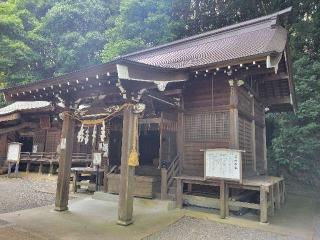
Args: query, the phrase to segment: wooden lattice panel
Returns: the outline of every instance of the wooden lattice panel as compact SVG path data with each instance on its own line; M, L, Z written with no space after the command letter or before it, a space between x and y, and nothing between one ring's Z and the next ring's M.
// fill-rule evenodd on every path
M60 138L61 132L59 131L48 131L47 134L46 138L46 142L45 151L48 152L55 152L57 151L57 147L60 142Z
M263 170L264 168L264 143L263 128L257 125L256 126L255 132L256 148L256 166L257 170Z
M252 99L248 94L248 93L245 89L241 88L240 88L238 93L239 101L238 107L239 111L241 111L249 115L253 114L252 113Z
M260 97L266 98L270 97L289 96L290 94L289 84L287 79L281 79L283 80L270 81L266 81L260 84L259 87L259 93Z
M213 112L185 115L184 127L185 129L185 141L228 141L229 137L230 127L230 123L229 112L225 111L219 112Z
M195 142L185 142L183 152L184 150L184 154L183 165L182 174L194 176L204 176L204 149L226 148L230 147L228 142L212 142L214 141L206 142L201 142L197 141Z
M246 171L252 171L253 169L253 160L252 141L252 127L251 122L243 118L239 118L239 147L241 150L245 150L242 161L243 165L243 170Z
M37 152L44 152L45 143L46 137L46 131L44 130L40 130L42 131L38 131L34 133L33 141L33 145L34 147L37 146Z
M264 107L262 105L261 106L259 102L255 101L254 106L255 118L256 122L258 122L260 124L264 124Z

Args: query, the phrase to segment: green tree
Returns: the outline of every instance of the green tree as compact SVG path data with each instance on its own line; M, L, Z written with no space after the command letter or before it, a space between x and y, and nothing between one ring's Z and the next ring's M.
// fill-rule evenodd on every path
M109 61L123 54L144 48L158 45L167 42L176 38L175 34L172 31L175 24L172 20L171 16L172 4L171 0L161 0L157 1L147 0L122 0L120 6L120 12L115 21L113 28L107 30L105 34L107 42L101 55L104 62Z
M43 51L44 66L49 75L59 75L66 72L70 72L89 65L100 63L100 53L106 41L106 39L103 33L111 24L113 15L117 13L118 1L90 0L75 1L69 0L65 0L56 3L50 8L42 20L41 24L35 32L42 36L40 40Z
M14 84L22 82L27 82L31 81L35 78L37 78L37 63L40 56L34 48L33 39L35 36L32 32L39 24L38 20L26 5L34 2L32 1L15 1L12 0L4 2L0 2L0 77L0 84L2 88L8 84Z
M270 149L270 158L272 164L277 166L280 173L288 175L298 180L316 185L320 184L319 178L320 174L320 161L319 157L320 153L320 94L320 61L312 59L306 55L297 60L294 65L295 72L294 76L299 104L297 114L289 113L277 114L270 117L269 121L273 120L276 125L274 136Z

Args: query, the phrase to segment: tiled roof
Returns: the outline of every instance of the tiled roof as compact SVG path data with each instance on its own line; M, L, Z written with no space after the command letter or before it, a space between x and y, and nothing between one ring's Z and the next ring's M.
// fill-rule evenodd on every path
M51 108L51 103L46 101L17 101L5 107L1 108L0 109L0 116L6 115L17 112L21 112L33 110L39 110L41 109L46 110Z
M287 39L287 31L277 24L277 16L287 11L283 11L274 14L251 20L208 32L198 35L159 46L123 56L123 58L133 61L155 66L171 68L185 68L201 66L209 64L219 64L233 60L257 56L266 55L273 53L280 53L284 51Z

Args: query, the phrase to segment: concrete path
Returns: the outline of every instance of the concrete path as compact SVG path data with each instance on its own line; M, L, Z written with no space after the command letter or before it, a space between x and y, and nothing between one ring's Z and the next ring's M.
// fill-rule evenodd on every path
M305 200L297 199L293 196L288 199L287 207L280 211L271 221L269 225L261 224L254 219L239 217L231 217L224 220L220 219L218 214L215 214L211 211L203 212L185 209L183 210L167 210L168 203L154 200L135 199L134 210L134 224L127 227L120 226L116 224L117 218L117 200L112 198L107 201L97 200L90 197L75 199L70 202L70 209L66 212L54 212L53 206L49 206L9 213L0 214L0 239L11 240L54 240L58 239L65 240L100 239L141 239L165 229L170 225L176 222L184 216L212 221L219 223L235 225L248 228L307 239L311 239L312 233L312 219L320 210L318 207L318 202L306 202L308 207L303 208L299 211L299 207Z

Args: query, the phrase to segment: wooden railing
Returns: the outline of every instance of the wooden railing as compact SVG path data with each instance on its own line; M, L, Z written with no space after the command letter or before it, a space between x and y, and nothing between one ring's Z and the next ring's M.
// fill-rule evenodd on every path
M29 172L31 164L39 164L39 173L42 173L43 165L48 164L50 165L49 170L50 174L54 173L54 165L55 165L59 164L59 154L55 152L39 152L35 153L25 152L21 152L20 158L20 162L28 163L27 164L26 168L26 172ZM92 163L92 154L82 153L73 153L72 156L72 164L84 164L88 166Z
M20 161L27 162L31 161L32 162L59 162L59 154L55 152L41 152L35 153L25 152L21 152L20 159ZM92 160L92 154L80 153L73 153L72 156L72 162L75 163L79 163L86 162L90 163Z
M168 192L170 187L173 186L174 180L174 176L175 178L178 174L179 170L179 162L180 158L178 154L170 163L170 164L166 169L165 167L161 168L161 199L167 199L168 197Z

